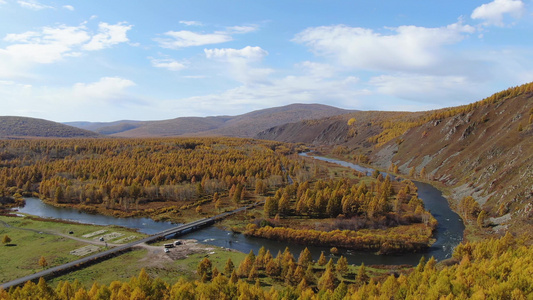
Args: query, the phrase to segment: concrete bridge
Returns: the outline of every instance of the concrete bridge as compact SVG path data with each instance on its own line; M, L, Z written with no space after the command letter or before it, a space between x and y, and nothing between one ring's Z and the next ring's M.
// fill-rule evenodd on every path
M21 285L28 281L36 281L42 277L46 279L56 277L74 270L82 269L86 266L100 262L108 258L116 256L131 250L132 247L142 243L147 243L163 239L168 236L178 236L188 232L194 231L211 225L229 216L254 207L261 204L261 202L246 206L211 217L198 220L172 228L160 232L139 240L115 247L108 250L85 257L65 264L47 269L34 274L30 275L7 282L0 285L0 288L7 289L13 286Z

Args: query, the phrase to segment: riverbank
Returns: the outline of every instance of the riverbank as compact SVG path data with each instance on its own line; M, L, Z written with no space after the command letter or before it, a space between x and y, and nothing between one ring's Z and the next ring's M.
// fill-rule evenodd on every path
M0 216L0 236L8 235L12 241L6 245L0 246L0 256L2 260L0 267L0 284L52 267L132 241L146 236L131 229L115 226L103 226L84 224L61 220L53 220L19 214L11 216ZM193 239L181 239L181 245L171 249L168 254L164 252L163 242L152 245L140 244L131 251L97 264L92 265L80 270L77 270L50 280L54 284L63 280L79 281L89 289L93 282L97 281L103 284L108 284L117 279L125 280L137 275L143 267L147 269L151 276L156 276L172 283L178 275L193 278L198 260L205 255L209 255L223 267L228 258L237 261L241 261L245 254L235 250L203 244ZM41 257L45 258L47 264L44 268L38 264Z
M0 256L2 260L0 267L0 282L5 282L41 271L43 267L39 265L39 260L44 257L47 268L63 264L80 258L74 251L90 245L94 246L90 252L98 252L106 249L106 241L109 247L114 246L116 242L123 238L138 239L145 235L126 228L111 226L106 227L55 220L46 220L35 217L34 216L0 216L0 236L8 235L11 240L9 244L0 246ZM103 236L110 236L111 232L115 238L102 241L98 240ZM88 237L83 236L103 230L101 234Z
M427 256L432 256L439 260L451 258L454 249L463 239L465 227L461 218L450 206L448 200L445 198L440 190L429 183L413 180L412 182L416 185L418 196L424 203L425 208L430 211L438 222L437 228L434 232L434 237L436 241L427 252ZM376 170L368 166L363 166L334 158L319 156L314 156L320 152L314 152L312 156L302 152L301 155L307 157L339 165L343 167L352 169L363 174L371 174ZM383 174L387 173L379 171ZM392 177L394 181L396 177Z
M357 163L364 168L375 169L383 173L392 173L390 174L405 179L422 183L428 184L433 186L442 192L442 197L446 199L448 205L452 211L458 215L464 227L462 240L466 242L471 242L478 241L490 238L498 238L504 235L509 226L508 223L510 217L509 213L502 218L491 218L486 222L485 226L480 227L476 219L466 219L458 210L459 203L463 198L467 196L479 194L481 192L471 185L465 184L457 185L453 186L447 185L440 181L434 181L421 177L416 173L411 176L408 174L393 173L388 170L364 163ZM346 161L351 161L352 159L346 155L330 153L329 151L318 152L317 150L314 154L328 158Z

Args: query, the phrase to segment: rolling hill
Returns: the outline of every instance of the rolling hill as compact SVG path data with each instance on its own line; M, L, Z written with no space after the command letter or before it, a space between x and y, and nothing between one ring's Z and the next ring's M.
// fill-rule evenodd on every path
M271 127L291 122L309 119L316 119L348 113L349 111L325 105L317 104L293 104L285 106L265 109L255 111L241 115L235 116L195 117L182 117L168 120L156 121L120 121L108 123L73 122L67 124L94 131L103 134L119 137L154 137L177 136L222 136L245 137L253 137L259 132Z
M97 137L100 135L94 132L54 122L46 120L33 118L12 116L0 116L0 138L26 138L35 137L58 138L74 138Z

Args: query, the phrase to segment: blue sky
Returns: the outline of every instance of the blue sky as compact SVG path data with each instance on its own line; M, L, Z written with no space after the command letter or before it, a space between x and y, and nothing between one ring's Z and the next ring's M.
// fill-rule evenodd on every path
M235 115L259 109L296 103L320 103L348 109L371 110L426 110L474 102L506 88L533 81L533 2L524 0L400 1L274 1L162 1L0 0L0 115L18 115L61 121L159 120L187 116Z

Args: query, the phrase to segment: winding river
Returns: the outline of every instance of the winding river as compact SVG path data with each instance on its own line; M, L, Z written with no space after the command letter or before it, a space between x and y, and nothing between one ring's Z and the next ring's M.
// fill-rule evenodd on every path
M363 262L367 265L380 264L392 265L397 264L417 264L422 256L430 257L434 256L438 261L451 257L454 248L462 239L464 228L462 221L458 215L450 209L447 201L439 190L429 184L413 181L418 188L419 197L424 201L426 208L430 210L439 223L435 234L436 242L424 253L410 253L395 255L376 255L372 253L341 249L340 253L346 257L349 263L358 265ZM101 225L116 225L136 229L140 232L147 234L152 234L176 226L169 222L158 222L148 218L118 218L110 216L96 215L83 212L70 208L60 208L49 205L36 198L27 198L25 207L17 208L19 212L42 217L75 221L82 223ZM234 249L246 253L252 250L257 254L260 247L265 246L274 256L279 251L283 251L287 246L296 257L306 246L251 237L234 233L212 226L182 236L179 238L195 239L203 243ZM369 174L375 170L338 160L320 157L313 158L339 164ZM329 247L320 247L308 246L315 260L319 258L321 251L329 254Z

